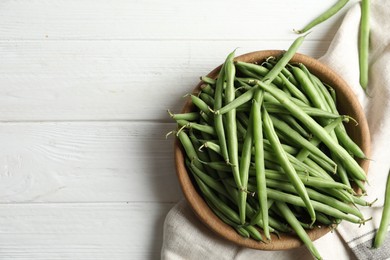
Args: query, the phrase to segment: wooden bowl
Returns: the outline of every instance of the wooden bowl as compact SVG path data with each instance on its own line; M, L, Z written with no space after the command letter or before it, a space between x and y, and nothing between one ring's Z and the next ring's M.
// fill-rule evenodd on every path
M213 231L229 241L241 246L255 249L268 250L284 250L299 247L303 244L298 237L292 234L280 234L280 238L272 234L272 241L268 243L258 242L252 239L244 238L235 232L235 230L220 220L212 211L198 192L185 166L185 154L180 143L177 139L174 145L175 164L178 177L183 193L189 204L199 219ZM361 148L368 157L370 156L370 134L365 115L357 99L346 82L332 70L315 59L301 54L296 54L290 62L302 63L315 75L320 78L323 82L327 83L333 87L337 94L337 104L340 114L350 115L358 121L359 125L349 124L346 127L349 134L352 138ZM236 60L253 63L255 62L260 63L270 56L279 57L284 52L277 50L268 50L266 51L259 51L246 54L236 57ZM307 232L312 240L320 238L330 231L330 227L324 226L321 228L315 228ZM194 109L192 102L187 100L182 112L188 112ZM361 160L359 163L366 173L369 165L369 160ZM214 78L216 77L221 67L221 65L208 74L209 77ZM200 92L201 81L193 92Z

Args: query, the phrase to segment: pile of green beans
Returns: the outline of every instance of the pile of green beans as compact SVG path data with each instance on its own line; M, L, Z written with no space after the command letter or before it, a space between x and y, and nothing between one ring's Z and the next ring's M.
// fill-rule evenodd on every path
M351 189L355 183L364 188L365 173L354 158L365 158L364 154L348 135L342 122L348 122L350 118L337 112L335 91L316 77L302 64L289 64L290 60L303 40L300 36L281 57L270 57L261 64L252 64L240 61L234 61L234 52L229 54L216 78L202 77L202 84L198 93L189 96L195 108L191 112L179 114L170 113L171 117L178 123L178 128L175 132L186 154L186 167L193 177L201 194L214 213L224 222L232 227L242 236L265 242L271 239L271 233L294 232L306 245L315 258L321 258L305 230L315 227L334 227L343 220L358 224L364 224L366 220L355 205L370 205Z

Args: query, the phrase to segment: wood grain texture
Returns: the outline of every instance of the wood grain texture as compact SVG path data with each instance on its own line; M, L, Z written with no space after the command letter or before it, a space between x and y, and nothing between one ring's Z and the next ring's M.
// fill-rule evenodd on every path
M186 41L52 41L48 42L36 41L0 42L0 56L2 61L0 65L0 121L94 120L142 120L167 121L166 109L179 110L183 103L182 96L189 92L198 82L200 77L223 62L227 53L236 47L240 47L237 53L241 53L268 48L286 49L290 45L290 41ZM301 48L302 52L318 57L325 53L329 42L307 41Z
M142 259L159 259L162 240L163 222L166 214L173 205L172 203L83 203L72 203L68 204L0 204L0 259L8 259L29 260L33 259L48 260L62 259L95 260L111 259L115 260Z
M165 140L165 134L175 128L175 124L116 122L74 122L72 123L14 123L0 124L0 142L3 146L0 150L0 203L22 202L113 202L117 201L168 202L175 202L182 197L174 169L173 152L173 137Z
M55 39L186 39L227 39L231 40L246 39L260 39L264 40L287 39L292 39L296 36L291 31L303 26L336 1L321 1L297 0L293 2L268 0L259 1L253 0L242 2L237 0L231 1L218 0L212 1L203 0L197 1L185 0L173 2L169 4L163 1L153 0L132 1L120 0L111 1L103 0L68 1L64 0L47 1L12 0L4 2L0 5L0 39L36 39L40 40ZM330 20L327 26L319 26L311 35L312 39L331 39L344 11Z

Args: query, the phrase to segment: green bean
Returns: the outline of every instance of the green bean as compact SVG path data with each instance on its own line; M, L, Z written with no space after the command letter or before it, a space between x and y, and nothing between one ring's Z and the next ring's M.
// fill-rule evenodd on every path
M251 114L253 117L252 125L253 127L253 134L255 153L255 164L257 185L258 189L257 188L258 198L262 215L262 219L265 227L264 232L267 239L270 239L270 236L268 227L269 223L268 216L267 195L266 191L265 174L264 149L264 145L262 124L261 109L261 105L263 101L263 92L264 91L260 90L255 93L254 99L252 102L252 107ZM249 149L249 161L251 156L251 149Z
M356 179L353 177L352 178L353 182L356 184L363 194L366 194L366 190L364 184L364 182L360 180Z
M209 94L210 96L214 96L215 93L213 88L212 88L210 84L202 84L200 87L201 92Z
M200 115L200 119L202 119L198 121L200 121L202 125L207 125L212 126L214 123L214 118L209 116L209 115L205 113L202 111L200 111L199 113Z
M349 0L340 0L324 12L319 16L313 20L302 29L300 30L296 30L296 32L300 34L308 31L317 25L325 21L334 15L338 12L346 5Z
M229 162L229 158L224 128L222 115L215 113L214 118L214 127L218 137L218 139L220 143L222 156L227 163ZM223 65L220 70L218 78L216 84L216 86L214 98L214 111L216 111L222 107L223 99L223 87L225 80L225 72L224 65Z
M362 180L366 180L366 176L364 171L359 165L349 154L343 147L336 143L330 135L313 119L302 111L302 109L289 100L283 92L279 89L271 88L266 84L260 81L259 80L258 86L271 94L283 104L291 113L295 117L300 121L316 136L342 161L343 161L347 170L354 176L358 179Z
M237 120L236 122L237 130L238 138L240 138L244 139L245 136L247 132L247 128L246 130L245 128L240 121L241 120Z
M203 167L201 163L200 163L195 149L188 135L183 131L180 131L176 134L185 151L187 156L198 168L203 169Z
M338 166L337 167L337 173L341 181L341 182L350 187L351 187L350 181L349 181L347 173L342 163L336 158L334 158L334 159Z
M375 248L379 248L383 243L387 235L388 231L388 227L390 223L390 170L387 177L387 182L385 192L384 199L384 204L379 228L377 231L374 242L374 246Z
M236 118L236 109L232 109L226 113L225 118L226 140L228 151L229 161L231 165L234 178L240 191L240 203L238 206L241 220L241 224L245 224L245 197L246 195L245 190L242 186L239 168L238 143L237 133ZM234 80L235 74L235 66L233 62L235 51L233 51L227 56L225 63L226 86L224 100L225 104L232 102L235 98Z
M206 76L202 76L200 79L204 82L208 84L212 85L216 84L216 80Z
M199 119L199 113L197 112L180 113L176 114L170 113L172 112L168 110L169 111L167 111L171 118L177 121L177 120L181 120L194 121L198 119Z
M244 191L247 190L247 186L249 175L249 170L251 159L251 153L253 142L253 127L252 120L250 120L245 134L243 146L241 154L239 173L240 173L241 184ZM241 205L245 205L247 197L247 193L243 192L240 198L241 202ZM266 223L267 225L268 227L268 223Z
M333 119L340 118L341 116L340 115L325 111L317 108L309 107L301 107L302 110L310 116L315 117L319 117ZM290 114L290 112L284 108L281 104L277 103L265 102L264 105L269 113L288 114Z
M296 233L304 243L311 253L316 259L321 259L321 257L319 253L315 247L312 241L305 231L301 226L299 222L289 208L284 202L276 201L276 206L279 210L285 219L293 229L294 229Z
M285 78L289 81L295 86L299 85L294 76L288 69L284 68L283 67L282 71L281 71ZM267 63L271 64L273 67L277 62L277 61L274 57L272 58L268 58L266 62ZM279 75L280 77L280 74Z
M259 231L254 227L250 225L246 225L242 227L246 230L247 230L252 238L258 241L263 241L262 237Z
M329 226L334 224L334 222L327 217L328 216L320 212L316 212L317 221L321 223Z
M184 127L182 128L193 129L210 134L211 135L216 135L215 128L211 126L187 121L185 120L178 120L177 122L179 126L180 126Z
M278 61L275 65L267 74L263 80L264 83L267 84L271 83L288 63L295 54L300 46L304 40L305 36L300 36L295 40L289 48Z
M209 95L210 94L204 93L200 93L199 96L208 106L209 107L213 107L214 105L214 98ZM207 111L210 112L210 110Z
M200 98L194 95L190 95L192 103L202 111L209 114L211 113L209 107L207 103Z
M353 203L361 206L367 206L371 207L374 202L375 204L376 200L372 202L368 202L358 197L354 196L353 197Z
M270 117L265 109L263 109L263 114L264 130L267 137L271 144L274 149L275 155L284 171L296 189L299 195L304 202L306 206L312 222L313 224L315 221L315 212L305 188L301 180L287 157L287 155L280 144L280 142L273 127L273 124Z
M360 80L360 84L362 88L366 91L367 86L368 82L368 65L369 47L370 23L369 19L370 11L370 0L361 0L361 19L360 23L359 46L359 58Z
M313 83L305 72L305 71L298 67L292 66L292 70L295 76L299 82L301 87L302 87L312 104L316 107L326 111L326 109L320 97L317 92L315 87Z
M220 145L215 143L211 141L206 141L208 142L204 142L200 149L203 147L209 148L210 149L218 154L222 156L222 153Z

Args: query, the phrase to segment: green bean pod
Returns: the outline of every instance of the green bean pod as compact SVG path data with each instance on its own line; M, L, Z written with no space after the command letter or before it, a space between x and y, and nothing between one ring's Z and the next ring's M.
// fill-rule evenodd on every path
M265 109L263 109L263 114L264 130L267 137L271 144L274 149L275 154L281 166L293 185L304 202L306 206L312 222L313 224L315 221L315 214L313 206L311 203L308 195L304 185L296 172L294 167L291 164L285 152L282 147L273 127L273 124L270 117Z

